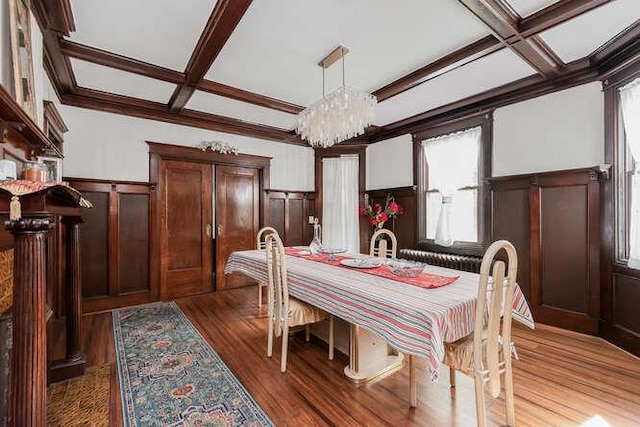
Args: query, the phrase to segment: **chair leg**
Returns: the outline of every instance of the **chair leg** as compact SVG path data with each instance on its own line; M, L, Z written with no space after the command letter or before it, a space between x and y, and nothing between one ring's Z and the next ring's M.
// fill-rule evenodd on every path
M409 357L409 366L410 396L410 406L414 408L417 406L417 388L416 373L415 360L415 356L411 355Z
M268 338L267 355L268 357L272 357L273 349L273 340L274 330L273 319L270 315L268 325Z
M510 426L516 426L515 416L514 399L514 394L512 372L510 364L507 364L505 371L505 392L506 410L507 424Z
M305 341L308 342L310 341L310 324L306 324L305 327Z
M450 386L451 388L455 388L456 386L456 374L455 369L454 369L450 367L449 370Z
M262 283L258 283L258 307L261 308L262 306L262 287L263 289Z
M281 371L282 373L286 372L287 364L288 341L288 328L289 330L288 325L285 325L283 329L282 340L281 364Z
M484 392L484 383L481 378L474 374L475 388L476 403L477 421L477 427L485 427L486 423L485 405Z
M330 315L329 318L329 360L333 360L334 358L334 319L333 315Z

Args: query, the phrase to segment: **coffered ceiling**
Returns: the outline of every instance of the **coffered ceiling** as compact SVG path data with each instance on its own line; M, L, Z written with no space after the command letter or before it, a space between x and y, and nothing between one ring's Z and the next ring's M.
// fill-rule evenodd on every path
M322 97L322 71L317 62L340 44L351 50L345 58L345 84L374 93L379 99L374 124L363 140L374 141L404 132L447 115L494 107L526 97L591 80L640 58L640 1L634 0L265 0L32 0L32 6L44 35L45 66L63 103L89 108L297 144L304 144L294 133L296 113ZM342 81L342 69L338 63L326 71L326 93L338 87Z

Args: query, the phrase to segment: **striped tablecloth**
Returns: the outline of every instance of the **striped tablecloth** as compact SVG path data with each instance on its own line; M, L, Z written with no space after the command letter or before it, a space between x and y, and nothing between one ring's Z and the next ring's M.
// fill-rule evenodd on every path
M425 357L429 360L432 381L437 381L437 372L444 355L444 343L455 341L470 334L473 330L479 274L427 265L426 272L446 276L461 276L453 284L433 289L425 289L382 277L366 274L360 271L326 264L292 256L286 256L290 295L305 301L347 321L362 327L382 337L393 347L404 353ZM232 252L226 264L225 273L241 272L259 281L268 282L266 258L264 250ZM516 285L513 308L513 319L533 329L534 325L532 314L520 288Z

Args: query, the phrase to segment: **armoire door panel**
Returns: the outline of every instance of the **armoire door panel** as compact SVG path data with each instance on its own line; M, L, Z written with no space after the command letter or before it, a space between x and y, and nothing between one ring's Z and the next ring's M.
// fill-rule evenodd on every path
M166 160L161 163L161 184L163 189L161 215L161 269L160 294L162 299L180 297L205 292L211 290L212 265L211 238L206 233L207 225L211 222L212 185L211 168L210 164Z
M220 290L252 284L256 282L241 274L222 275L229 255L234 251L246 250L255 248L255 240L259 225L260 194L259 169L228 166L216 166L216 219L218 223L216 227L216 271L222 274L216 274L216 289Z
M587 192L587 186L552 187L541 189L541 272L542 304L546 306L584 314L588 313L588 265Z

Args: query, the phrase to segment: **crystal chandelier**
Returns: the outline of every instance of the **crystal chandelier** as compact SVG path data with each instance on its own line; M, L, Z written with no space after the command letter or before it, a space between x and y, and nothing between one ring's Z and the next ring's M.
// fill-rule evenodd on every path
M323 68L323 98L311 105L298 115L296 129L297 133L313 147L321 147L326 148L340 142L363 134L366 127L372 123L375 107L377 103L376 97L368 93L346 86L344 82L344 56L349 50L340 46L318 64ZM342 73L343 81L341 87L325 96L325 69L339 59L342 59Z

